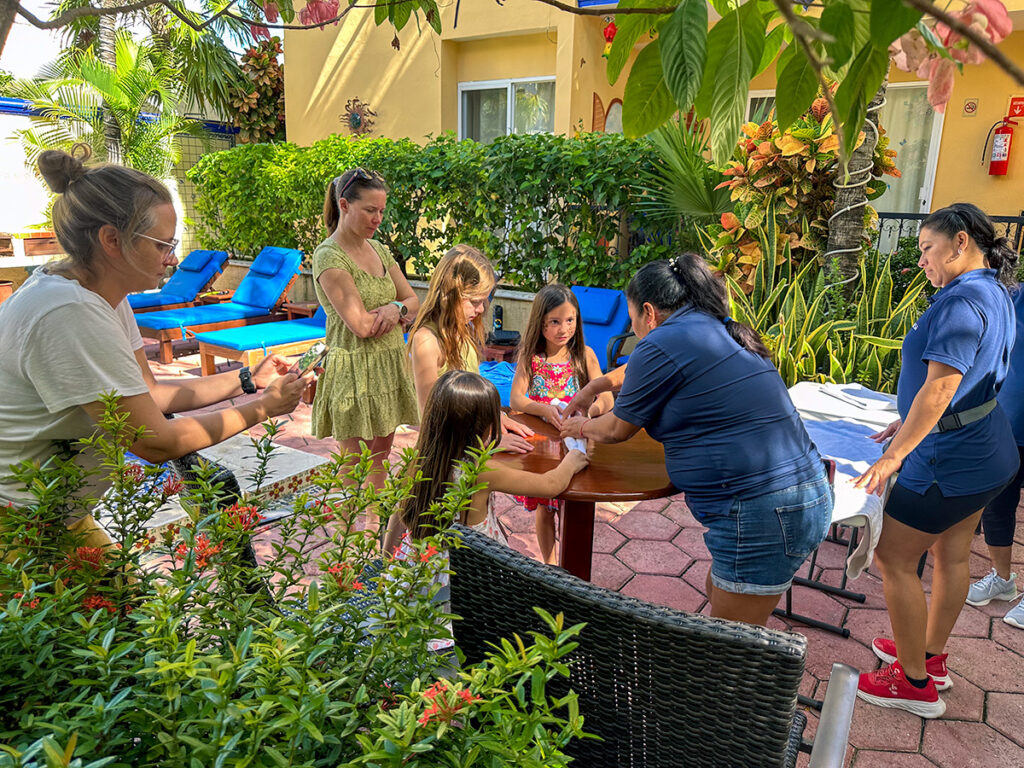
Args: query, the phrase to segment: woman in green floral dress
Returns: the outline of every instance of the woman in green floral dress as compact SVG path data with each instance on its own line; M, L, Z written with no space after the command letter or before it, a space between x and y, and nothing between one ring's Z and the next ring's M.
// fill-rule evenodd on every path
M381 488L385 479L383 461L388 458L397 425L418 422L418 408L401 331L414 320L420 303L387 247L372 238L380 226L386 204L386 186L379 176L357 167L334 179L325 191L324 221L331 235L314 250L312 260L316 294L327 315L326 338L330 348L313 405L312 430L318 438L334 436L345 453L358 453L364 442L374 455L374 467L369 481Z

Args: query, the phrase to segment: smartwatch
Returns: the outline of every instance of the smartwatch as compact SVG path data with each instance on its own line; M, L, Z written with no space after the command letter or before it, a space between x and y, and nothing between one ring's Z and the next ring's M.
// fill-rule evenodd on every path
M242 367L239 371L239 379L243 393L248 394L256 393L257 389L252 377L249 367Z
M391 302L393 304L399 308L400 318L404 318L408 313L408 307L402 302L396 300Z

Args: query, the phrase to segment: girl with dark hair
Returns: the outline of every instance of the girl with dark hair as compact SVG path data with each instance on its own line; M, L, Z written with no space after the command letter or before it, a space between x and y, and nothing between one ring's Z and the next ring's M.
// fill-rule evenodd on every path
M86 165L92 150L81 143L70 154L52 149L39 154L38 170L56 196L52 211L53 226L68 259L37 270L0 309L0 434L0 506L33 504L37 497L18 483L10 467L24 461L43 463L68 450L77 451L75 461L89 470L98 467L101 458L90 448L79 449L74 442L91 436L106 408L101 396L112 391L121 396L120 405L128 429L141 431L131 451L156 465L215 444L267 419L292 412L312 374L302 380L287 372L288 362L272 354L250 372L248 368L195 379L158 382L151 371L127 294L157 288L168 266L176 265L176 215L167 189L157 180L137 170L112 164ZM261 396L197 416L168 420L164 414L200 409L241 395L264 388ZM83 498L99 497L108 478L105 473L82 491ZM91 526L88 515L70 524ZM95 530L95 542L106 542L106 536Z
M665 462L670 479L685 495L690 510L707 528L704 539L713 559L707 585L713 616L764 624L804 560L821 543L831 521L833 498L820 456L804 428L764 344L752 329L728 317L726 289L697 254L686 253L673 260L644 264L625 291L634 331L640 339L626 366L591 381L575 396L565 414L586 411L598 393L621 389L612 411L597 418L574 417L563 424L562 435L610 443L626 441L642 428L665 447Z
M579 320L579 306L575 295L565 285L551 284L537 292L519 349L517 369L511 387L511 405L514 410L534 415L547 421L557 428L561 428L561 408L590 380L602 374L595 352L584 344L583 327ZM554 564L555 516L561 505L558 500L517 495L516 500L535 513L536 534L542 558L547 563ZM597 416L611 409L612 396L605 392L589 410L589 415Z
M313 404L312 429L317 438L333 436L348 455L358 453L365 442L373 455L374 466L368 481L381 488L385 479L383 463L388 457L397 425L418 423L418 412L401 330L413 322L420 303L387 247L372 238L382 223L386 202L386 185L378 175L357 167L332 180L325 193L324 224L332 234L313 251L312 262L316 294L327 315L326 336L329 350Z
M882 493L893 476L899 472L886 501L882 531L874 556L881 572L894 639L875 638L872 649L887 665L876 671L861 675L858 696L879 706L905 709L926 718L939 717L946 709L937 692L952 686L946 664L945 644L968 596L970 546L982 512L1016 474L1020 462L1011 425L995 398L1006 376L1015 337L1014 308L1005 285L1012 284L1017 258L1005 238L997 238L990 219L974 205L959 203L933 213L921 224L919 266L939 290L904 340L896 400L901 419L874 437L880 441L893 438L880 459L856 482L868 491ZM921 556L930 550L934 557L932 596L929 606L916 570Z
M468 458L468 449L496 442L501 433L500 418L501 409L499 395L493 384L475 373L455 370L442 374L432 389L424 412L417 446L418 460L413 470L423 473L400 514L400 523L413 539L420 538L437 529L438 524L430 508L461 471L457 463ZM505 537L498 528L491 501L492 492L526 492L533 495L549 497L565 491L574 475L588 464L587 456L579 451L569 451L557 467L543 474L535 474L498 465L489 465L477 480L486 487L474 495L469 508L458 522L481 531L504 543Z

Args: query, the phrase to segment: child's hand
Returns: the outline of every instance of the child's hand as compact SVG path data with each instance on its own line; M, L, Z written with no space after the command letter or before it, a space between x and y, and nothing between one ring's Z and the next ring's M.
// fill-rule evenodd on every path
M572 450L568 452L562 462L571 469L573 475L577 474L589 465L589 457L584 453L578 450Z
M503 434L499 443L499 450L515 453L524 454L532 451L534 447L528 440L520 435L510 432Z
M557 406L549 403L539 403L539 411L538 416L559 430L562 424L562 416L561 412Z

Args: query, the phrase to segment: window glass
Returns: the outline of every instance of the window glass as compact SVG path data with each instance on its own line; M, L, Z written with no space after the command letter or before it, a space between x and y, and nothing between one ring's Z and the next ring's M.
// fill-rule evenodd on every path
M520 134L529 133L554 132L554 96L555 84L552 80L543 82L521 83L513 83L514 98L513 131Z
M507 133L507 118L508 90L506 86L492 89L469 90L463 91L462 98L462 136L484 143L490 143L496 138Z

